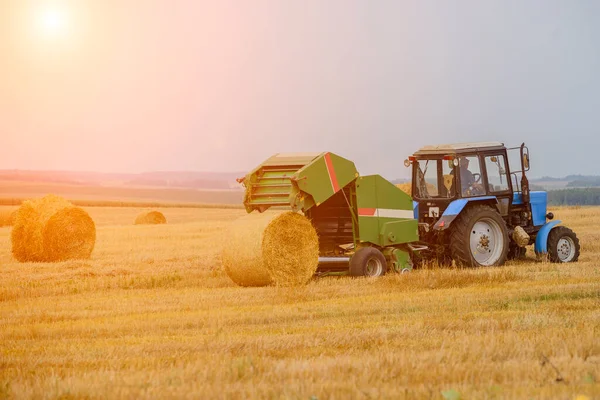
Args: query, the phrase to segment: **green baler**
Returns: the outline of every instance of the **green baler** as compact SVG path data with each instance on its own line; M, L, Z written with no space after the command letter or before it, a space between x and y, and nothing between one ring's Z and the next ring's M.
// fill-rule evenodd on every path
M412 198L380 175L360 176L353 162L331 153L306 153L276 154L265 161L241 180L246 189L244 203L247 212L258 211L263 212L271 207L286 208L302 213L311 220L319 236L320 253L318 275L344 274L376 276L382 275L389 269L401 272L412 269L411 254L424 248L415 244L418 240L418 222L414 218Z

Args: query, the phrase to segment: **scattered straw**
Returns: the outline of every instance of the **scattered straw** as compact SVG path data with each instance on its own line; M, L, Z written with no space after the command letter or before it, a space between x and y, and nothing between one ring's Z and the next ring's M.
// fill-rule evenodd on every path
M11 236L12 244L12 253L19 262L36 261L45 261L50 262L71 259L82 259L89 258L94 248L96 237L95 224L89 215L83 210L74 206L63 198L53 195L48 195L40 199L24 202L17 212Z
M134 223L135 225L144 224L166 224L167 222L166 218L161 212L155 211L151 211L149 212L145 212L137 216Z

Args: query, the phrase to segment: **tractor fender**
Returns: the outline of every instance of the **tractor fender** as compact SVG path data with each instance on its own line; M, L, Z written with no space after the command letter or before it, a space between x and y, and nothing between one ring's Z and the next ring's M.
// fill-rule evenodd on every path
M482 196L480 197L474 197L466 199L460 199L452 201L448 206L440 218L435 224L433 229L441 231L448 229L451 225L454 220L458 217L464 208L470 203L492 203L497 206L499 200L494 196Z
M535 252L543 254L547 252L547 245L548 237L552 229L562 222L560 220L556 220L547 223L541 227L537 234L535 242Z

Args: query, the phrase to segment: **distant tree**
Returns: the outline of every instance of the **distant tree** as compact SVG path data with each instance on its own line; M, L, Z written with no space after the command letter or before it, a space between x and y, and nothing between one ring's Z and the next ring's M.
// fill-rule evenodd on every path
M578 179L570 181L567 185L567 187L578 188L596 187L600 187L600 177L583 177L580 179Z
M600 188L578 188L574 189L568 189L549 191L548 194L548 203L552 205L600 205Z

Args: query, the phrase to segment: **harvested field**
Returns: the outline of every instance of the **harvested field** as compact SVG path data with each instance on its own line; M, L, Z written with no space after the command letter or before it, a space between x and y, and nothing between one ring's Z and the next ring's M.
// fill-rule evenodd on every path
M11 256L10 227L0 228L0 398L312 398L434 398L459 394L464 398L551 398L600 397L600 232L600 208L564 208L552 210L581 237L582 251L580 263L563 265L536 262L530 253L527 259L498 268L426 270L376 279L322 278L296 288L239 288L226 274L220 260L223 232L245 211L237 209L168 209L169 225L133 226L131 222L142 208L85 208L97 224L97 244L90 260L53 263L19 263Z
M412 185L411 181L406 183L396 184L396 188L397 187L406 193L410 195L411 195Z
M16 215L16 208L5 208L1 210L0 211L0 227L8 227L13 226Z

